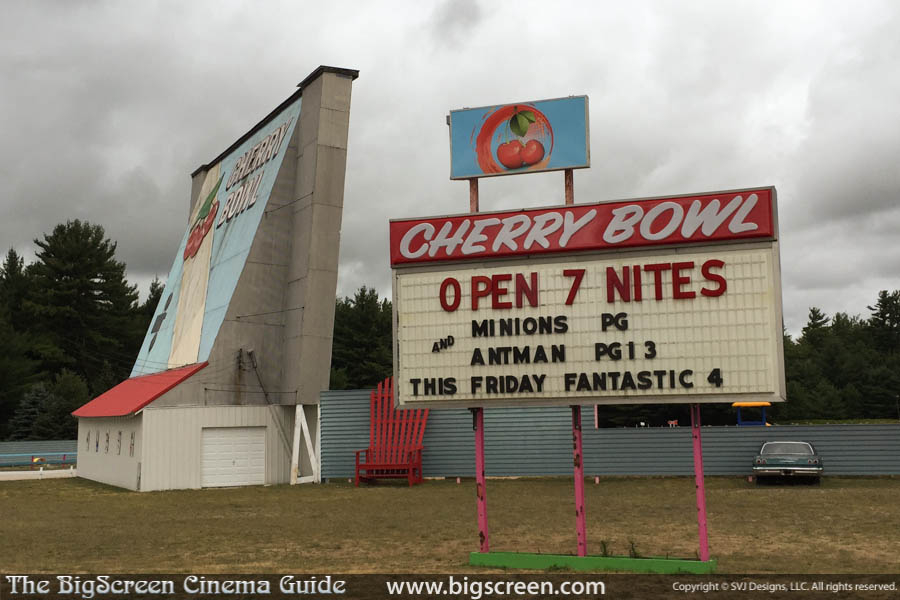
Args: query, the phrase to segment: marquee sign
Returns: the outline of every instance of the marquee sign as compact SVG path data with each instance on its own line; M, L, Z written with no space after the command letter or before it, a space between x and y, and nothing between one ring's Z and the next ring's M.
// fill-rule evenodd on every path
M515 405L731 402L737 400L784 400L780 274L774 188L762 188L721 193L391 222L395 333L395 393L400 404L412 406L510 406Z

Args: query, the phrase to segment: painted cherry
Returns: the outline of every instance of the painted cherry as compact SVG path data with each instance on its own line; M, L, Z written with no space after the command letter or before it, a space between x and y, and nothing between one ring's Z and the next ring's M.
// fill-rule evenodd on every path
M195 256L199 250L203 240L202 224L198 224L194 229L193 234L193 240L191 256Z
M183 256L183 259L186 260L196 254L196 249L199 245L198 237L197 233L197 229L192 229L188 237Z
M502 165L509 169L514 169L523 166L523 160L521 155L523 146L518 140L513 140L499 145L497 149L497 158Z
M521 152L521 159L525 165L532 165L538 163L544 156L545 151L542 143L536 139L532 139L527 142Z
M192 229L189 235L183 255L183 259L186 260L196 255L206 235L213 229L219 203L216 200L212 205L208 214L202 221L198 221Z

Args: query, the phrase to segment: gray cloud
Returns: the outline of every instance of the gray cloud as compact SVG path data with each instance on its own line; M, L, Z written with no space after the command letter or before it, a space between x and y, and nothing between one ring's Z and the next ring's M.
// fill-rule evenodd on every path
M592 168L575 172L576 202L774 185L778 187L786 325L798 333L812 304L830 312L865 313L880 289L900 288L897 156L900 152L896 99L900 94L898 6L891 2L815 2L590 4L522 2L500 5L469 2L368 4L333 2L323 4L214 2L170 3L22 3L6 6L0 29L0 177L4 183L0 243L27 251L33 239L65 219L84 218L105 226L133 280L145 287L155 274L166 277L184 230L192 170L215 156L294 90L294 85L321 63L361 69L353 93L339 281L340 295L350 295L363 283L389 295L388 218L464 212L468 207L466 183L449 181L449 142L444 117L450 109L587 93L590 98ZM483 210L549 205L563 201L561 173L482 180Z
M430 27L431 36L438 44L450 47L458 47L465 44L466 40L477 34L477 27L483 16L483 11L476 0L446 0L436 7L431 18Z

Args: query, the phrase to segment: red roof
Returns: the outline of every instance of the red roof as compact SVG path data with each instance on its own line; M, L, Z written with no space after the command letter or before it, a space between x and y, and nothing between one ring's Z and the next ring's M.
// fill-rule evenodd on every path
M202 362L153 374L135 377L126 380L82 406L71 414L76 417L107 417L126 416L134 414L162 395L206 366L209 362Z

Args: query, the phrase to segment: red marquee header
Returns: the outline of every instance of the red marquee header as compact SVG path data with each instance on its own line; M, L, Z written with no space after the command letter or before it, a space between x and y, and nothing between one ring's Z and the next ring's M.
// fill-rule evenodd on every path
M776 238L774 187L707 194L634 200L495 213L477 213L459 216L401 220L392 220L390 224L391 265L569 252L756 239Z

